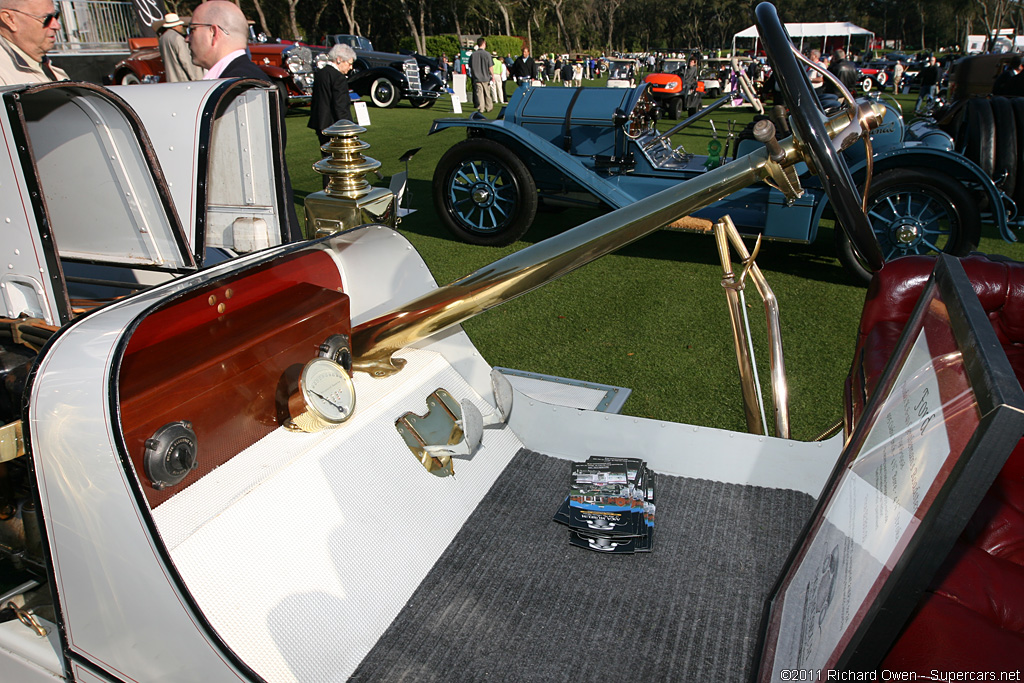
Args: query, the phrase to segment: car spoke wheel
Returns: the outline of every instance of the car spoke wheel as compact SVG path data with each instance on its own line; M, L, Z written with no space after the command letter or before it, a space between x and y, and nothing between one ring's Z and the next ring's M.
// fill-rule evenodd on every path
M502 246L517 241L532 224L537 210L538 198L534 180L521 160L506 147L494 141L483 139L470 139L455 145L441 159L435 171L433 182L435 206L447 228L456 236L469 243L492 246Z
M913 254L933 254L941 252L962 257L976 248L980 235L980 214L969 193L959 181L940 173L924 172L914 169L892 169L880 175L872 184L868 200L868 216L886 261ZM841 263L858 279L866 283L872 275L851 247L844 232L836 230L837 250Z
M373 81L370 91L370 97L373 104L379 108L391 108L396 106L400 98L398 87L391 81L383 76Z

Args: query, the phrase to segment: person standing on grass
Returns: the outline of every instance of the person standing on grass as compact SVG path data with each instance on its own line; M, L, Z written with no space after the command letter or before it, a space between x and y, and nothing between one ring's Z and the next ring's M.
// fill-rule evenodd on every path
M572 66L567 59L560 65L559 74L563 87L572 87L573 71Z
M893 69L893 90L894 94L899 94L901 89L905 68L902 59L898 59Z
M923 102L929 100L933 100L938 97L940 74L935 56L931 55L928 59L926 66L921 69L919 78L920 80L920 86L919 97L915 105L915 111L919 111Z
M504 92L504 83L507 78L507 72L503 61L495 54L492 59L492 101L497 104L504 104L505 99Z
M177 82L201 80L206 71L192 63L191 56L184 34L185 21L175 13L167 13L164 18L162 24L158 29L158 47L164 67L164 82Z
M351 101L348 84L348 77L356 57L354 50L349 45L335 44L327 54L327 63L315 73L311 98L310 115L306 126L316 133L321 147L331 140L323 131L340 120L352 121L351 110ZM325 175L322 180L324 189L329 184L329 178Z
M470 57L469 64L474 93L474 97L477 110L481 113L490 112L493 108L493 102L490 92L492 76L493 59L486 49L486 41L484 37L480 37L477 42L477 48Z
M521 55L515 61L511 70L511 75L519 85L538 79L538 69L534 60L530 55L530 48L524 47Z

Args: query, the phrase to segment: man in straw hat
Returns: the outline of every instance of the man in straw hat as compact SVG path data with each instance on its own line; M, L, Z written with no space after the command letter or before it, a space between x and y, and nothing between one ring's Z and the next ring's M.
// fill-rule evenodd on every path
M174 12L165 15L162 23L158 30L160 34L158 44L165 71L164 81L169 82L177 82L203 79L206 70L192 63L191 54L184 33L185 22Z

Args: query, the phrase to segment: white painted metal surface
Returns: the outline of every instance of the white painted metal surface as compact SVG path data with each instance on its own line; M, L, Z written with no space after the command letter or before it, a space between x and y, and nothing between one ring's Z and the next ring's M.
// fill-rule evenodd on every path
M190 244L195 244L195 218L197 210L197 174L199 134L201 125L200 114L217 86L217 81L193 81L195 82L148 84L144 86L113 86L109 89L126 100L143 121L170 189L173 202Z
M236 248L231 226L238 217L258 218L266 222L272 245L280 244L280 208L277 203L273 144L271 136L270 97L276 97L276 92L249 84L232 86L224 92L224 80L112 87L113 91L126 99L144 122L171 190L177 212L191 244L195 245L198 220L205 218L205 246L211 247ZM199 168L204 159L209 160L205 168Z
M44 518L66 630L68 646L73 652L124 678L134 680L237 681L243 678L212 642L180 594L160 555L159 542L146 525L146 512L139 507L131 493L129 473L124 470L115 446L117 418L109 411L113 352L128 325L150 304L185 284L181 280L113 305L68 327L39 365L37 380L33 386L27 429L32 445Z
M177 228L165 212L147 160L125 111L102 91L69 87L36 93L23 98L30 141L55 241L62 256L119 263L180 267L191 263L180 252L176 236Z
M43 247L32 203L23 199L30 196L22 168L18 147L10 122L6 116L0 116L0 131L3 153L0 157L0 192L5 199L0 206L0 295L3 305L0 314L15 318L22 314L45 319L50 325L59 322L59 313L47 273Z
M491 410L438 353L410 350L402 354L410 361L402 372L381 381L356 373L357 411L351 421L318 434L298 434L279 429L155 510L154 515L175 563L202 608L225 641L268 682L346 680L408 600L420 582L521 445L511 430L486 430L482 447L470 461L455 461L456 476L439 479L426 471L394 428L396 419L410 410L423 415L429 393L442 386L458 400L469 399L483 411Z

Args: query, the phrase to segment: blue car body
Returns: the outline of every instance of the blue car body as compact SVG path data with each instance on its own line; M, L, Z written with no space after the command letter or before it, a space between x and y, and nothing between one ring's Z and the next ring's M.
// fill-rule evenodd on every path
M635 113L653 107L646 83L634 89L594 88L520 87L495 121L479 116L435 120L430 134L457 127L465 129L469 139L489 140L507 149L527 167L541 201L572 201L617 209L708 171L708 156L675 152L650 124L645 131L634 131ZM895 106L886 102L887 112L882 124L871 134L874 178L890 169L915 169L928 174L942 174L959 182L970 194L982 220L995 224L1006 241L1016 241L1009 219L1017 212L1012 202L979 166L955 151L951 137L928 122L918 121L908 126ZM767 239L809 243L817 238L819 222L828 207L828 199L817 177L809 173L805 164L797 165L804 194L790 203L781 191L761 181L693 214L713 221L728 213L744 234L762 234ZM494 237L489 218L458 208L458 197L452 195L454 181L435 175L435 195L440 213L450 222L463 223L459 236L474 242L474 230L484 237ZM843 152L855 180L862 185L866 176L867 160L863 140ZM762 146L752 138L739 141L736 151L741 156ZM500 244L510 242L491 238L478 243ZM914 253L928 250L924 245Z

